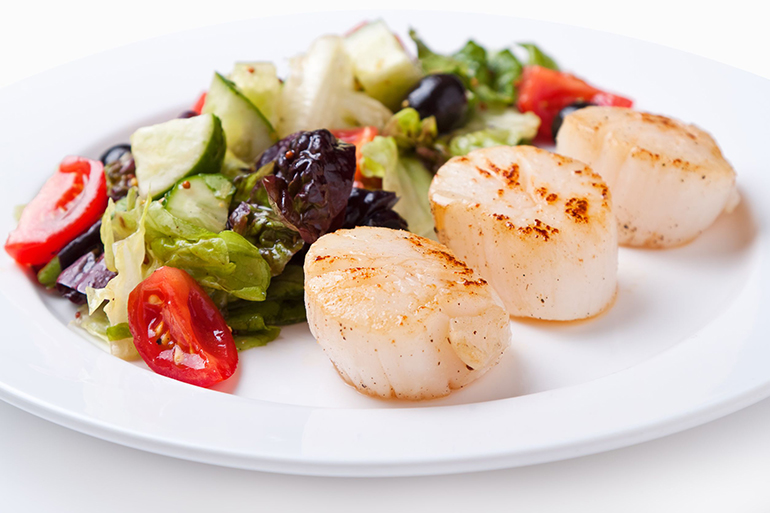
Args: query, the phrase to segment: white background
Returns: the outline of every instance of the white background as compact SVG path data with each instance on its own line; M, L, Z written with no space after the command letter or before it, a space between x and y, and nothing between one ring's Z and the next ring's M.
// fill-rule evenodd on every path
M731 416L692 430L638 446L574 460L526 468L443 477L381 479L341 479L283 476L233 470L170 459L96 440L44 421L0 402L0 511L110 512L115 511L394 511L557 511L562 512L709 511L750 512L770 511L770 401L766 401ZM81 57L143 39L226 21L295 12L379 7L374 4L341 0L273 2L263 0L200 2L134 0L127 2L73 0L54 2L3 3L0 9L0 87ZM381 7L459 10L497 13L570 24L631 36L699 54L770 78L770 34L763 2L743 0L724 2L672 0L649 0L631 3L614 0L537 0L525 2L390 1Z

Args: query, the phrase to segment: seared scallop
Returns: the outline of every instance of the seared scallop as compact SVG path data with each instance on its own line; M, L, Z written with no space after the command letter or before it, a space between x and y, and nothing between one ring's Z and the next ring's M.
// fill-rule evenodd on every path
M596 315L608 306L615 296L617 277L617 232L609 191L603 180L583 163L530 146L502 147L475 150L466 156L453 158L440 168L431 185L429 194L439 239L494 287L510 315L552 320L573 320Z
M566 117L557 137L557 152L586 162L604 179L612 192L619 229L619 244L632 246L667 247L679 245L692 240L712 224L722 211L731 210L740 202L735 185L735 173L710 135L697 127L670 118L618 107L589 107L577 111Z
M323 236L310 247L305 260L305 296L307 316L311 331L344 380L363 393L382 398L398 398L416 400L440 397L477 379L498 361L510 342L508 317L492 290L484 280L440 244L405 231L366 227L358 227L351 230L342 230Z

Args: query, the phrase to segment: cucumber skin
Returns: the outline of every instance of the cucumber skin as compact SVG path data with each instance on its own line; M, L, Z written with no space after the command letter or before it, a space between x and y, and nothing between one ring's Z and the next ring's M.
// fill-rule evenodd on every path
M222 166L224 160L226 149L226 143L225 134L220 120L217 116L212 114L213 123L212 134L207 145L202 154L202 156L188 172L177 179L177 182L185 178L198 174L207 174L218 173ZM170 186L170 187L152 195L152 199L158 199L174 187L175 183Z
M242 145L233 140L229 141L232 146L230 150L234 155L242 160L249 161L256 159L260 154L278 140L277 132L266 117L262 113L245 95L238 90L234 83L216 71L215 76L212 82L207 99L211 97L211 92L218 82L232 94L249 110L259 118L265 129L265 134L268 140L268 144L263 148L253 151L253 147L247 154L243 149ZM205 103L202 112L216 114L217 107Z
M211 174L220 172L224 160L226 149L226 138L221 121L217 116L212 114L214 123L212 136L208 144L203 153L204 157L199 160L196 164L183 178L199 174ZM163 194L163 192L154 197L157 198Z

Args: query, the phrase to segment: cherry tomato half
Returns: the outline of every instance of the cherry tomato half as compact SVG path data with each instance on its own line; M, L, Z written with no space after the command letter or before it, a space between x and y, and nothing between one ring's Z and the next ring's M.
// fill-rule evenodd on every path
M79 157L69 156L62 161L57 172L49 178L37 195L24 209L17 227L9 235L4 248L18 263L26 265L40 265L48 263L64 246L93 225L102 216L108 201L105 175L102 163Z
M128 308L129 326L137 351L152 370L159 374L188 383L204 387L209 387L230 377L236 369L238 360L237 350L230 330L221 314L207 294L186 271L170 267L160 267L129 294Z
M332 134L338 139L347 143L354 144L356 148L356 160L357 164L356 171L354 178L354 186L360 188L381 189L381 179L366 177L361 173L361 164L363 157L361 153L361 149L363 145L373 140L378 134L377 128L373 127L360 127L362 128L332 130Z
M553 119L561 109L577 101L585 101L604 106L614 106L631 107L634 103L629 99L602 91L573 75L538 66L525 66L519 84L519 94L516 107L522 112L532 111L542 119L537 137L546 140L552 140L552 128Z

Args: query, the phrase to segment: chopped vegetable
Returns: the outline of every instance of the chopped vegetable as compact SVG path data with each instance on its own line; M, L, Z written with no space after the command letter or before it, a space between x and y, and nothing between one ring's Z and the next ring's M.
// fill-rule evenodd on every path
M166 209L177 217L195 224L211 232L218 233L225 229L228 217L230 202L235 190L233 183L220 174L203 174L180 180L167 194L165 204Z
M355 147L338 141L328 130L319 130L311 132L303 132L290 140L284 152L278 154L274 162L274 173L262 179L273 209L285 224L299 232L305 242L312 243L322 235L339 227L342 223L356 168Z
M82 304L86 302L88 288L99 289L105 287L109 281L115 277L116 273L107 269L103 255L98 257L91 251L82 256L58 275L55 284L62 296L77 304Z
M451 156L459 156L464 155L476 149L504 145L513 146L533 139L537 134L540 121L538 117L531 112L522 114L512 109L506 109L499 111L480 111L474 120L468 124L464 130L450 139L449 150Z
M391 111L374 98L354 89L353 65L345 49L342 38L335 36L324 36L314 41L307 53L291 60L291 71L283 87L281 107L281 118L278 129L280 136L285 137L298 131L322 129L337 129L361 126L370 126L381 127L391 115Z
M518 78L523 66L510 50L504 50L489 57L487 51L473 41L468 41L463 48L451 55L441 55L431 51L418 36L415 31L411 29L410 36L417 45L419 59L424 72L429 74L450 73L458 76L471 94L471 103L475 104L479 102L484 105L500 105L504 106L513 104L516 98L513 84Z
M605 106L612 106L631 107L634 103L629 99L602 91L573 75L553 70L546 67L536 65L525 67L519 86L519 97L516 105L521 112L534 112L541 120L538 135L545 140L552 140L552 124L555 117L561 109L577 101L586 101Z
M345 48L352 61L355 76L366 94L381 102L390 109L397 109L406 94L423 76L419 66L406 51L400 41L382 20L363 24L348 34L344 39Z
M411 150L421 146L427 146L433 143L438 133L435 119L433 116L421 119L419 114L414 108L404 108L393 115L383 129L382 135L393 137L400 149Z
M408 230L407 221L392 209L399 199L395 193L383 190L369 190L358 188L354 188L348 201L345 220L342 228L353 228L357 226L377 226L395 229Z
M162 266L134 289L128 299L129 311L128 322L135 346L142 358L155 372L168 377L203 387L209 387L230 377L235 371L238 360L237 350L229 327L212 301L198 283L183 270Z
M461 80L455 74L432 74L425 77L411 90L404 101L403 106L415 109L423 119L433 117L439 133L445 133L459 126L465 120L468 110L468 100L466 90Z
M109 197L116 201L125 196L130 188L137 185L135 161L128 145L118 145L106 153L103 158L107 183L107 189ZM108 153L112 150L114 153ZM109 157L113 157L112 161ZM119 155L116 154L120 151Z
M37 278L39 283L47 288L52 288L56 285L56 281L61 271L61 264L57 255L37 273Z
M379 188L382 184L378 182L367 181L361 172L361 168L363 156L362 157L361 149L364 145L374 139L378 134L377 128L373 127L360 127L362 128L332 130L332 134L340 141L354 145L356 149L356 172L354 178L354 186L363 188L368 185L372 188Z
M304 242L298 232L284 224L271 207L254 203L241 202L233 211L229 218L229 226L233 231L242 235L259 249L260 253L270 267L272 276L276 276L282 273L286 265L291 259L303 246Z
M222 127L226 135L226 146L235 156L244 161L250 162L257 158L262 152L276 141L277 137L275 130L263 113L241 92L235 84L218 73L215 73L210 86L202 112L206 114L211 113L221 120Z
M176 119L155 125L138 129L131 137L132 152L136 165L136 174L140 195L157 198L168 190L182 178L201 173L218 173L225 155L225 137L222 124L218 118L210 113L186 119Z
M362 171L365 176L377 176L382 178L384 190L394 192L400 200L392 209L405 219L412 232L427 237L435 237L433 221L427 194L432 178L432 174L417 157L406 154L399 155L398 147L394 138L378 136L374 140L363 147L364 165Z
M99 219L107 204L106 180L101 162L78 157L67 157L61 163L57 171L44 185L38 194L24 209L18 225L9 235L5 245L5 251L21 265L42 265L48 263L64 246L91 226Z
M247 63L242 62L236 63L229 78L243 95L265 116L272 126L276 126L278 119L277 109L280 98L282 85L278 77L275 65L268 62L253 62Z

